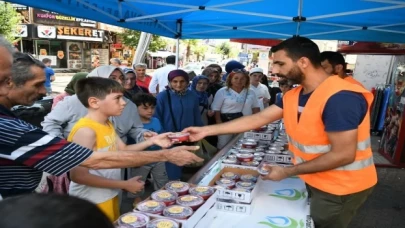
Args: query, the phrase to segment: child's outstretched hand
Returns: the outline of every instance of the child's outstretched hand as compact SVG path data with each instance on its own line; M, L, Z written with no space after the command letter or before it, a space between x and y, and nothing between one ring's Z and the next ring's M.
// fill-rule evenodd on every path
M163 148L167 148L171 146L172 146L173 143L171 139L167 137L171 134L174 134L170 132L167 133L165 133L154 136L151 138L150 139L153 144L159 146Z

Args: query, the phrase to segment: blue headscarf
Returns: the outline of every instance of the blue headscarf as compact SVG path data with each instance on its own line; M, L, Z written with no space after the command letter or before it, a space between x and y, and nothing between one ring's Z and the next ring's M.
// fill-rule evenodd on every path
M208 94L206 91L202 92L196 90L197 83L201 80L207 80L208 84L209 82L209 78L203 75L200 75L193 78L192 83L190 89L190 90L195 92L197 95L199 99L199 105L202 106L207 107L208 105Z

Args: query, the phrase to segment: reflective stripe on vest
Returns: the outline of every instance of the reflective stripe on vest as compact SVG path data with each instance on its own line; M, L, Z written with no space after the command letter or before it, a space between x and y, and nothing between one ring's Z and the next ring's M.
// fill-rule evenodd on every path
M371 157L362 160L354 161L353 163L334 169L335 170L353 171L360 170L374 164L372 155ZM306 162L303 158L296 156L295 155L295 160L297 164L303 163Z
M290 137L288 137L288 141L295 147L301 151L305 153L311 154L326 153L330 151L331 150L331 146L330 144L326 145L305 145L301 144L294 140ZM365 140L357 143L357 151L362 151L368 149L370 146L371 148L371 141L370 137Z

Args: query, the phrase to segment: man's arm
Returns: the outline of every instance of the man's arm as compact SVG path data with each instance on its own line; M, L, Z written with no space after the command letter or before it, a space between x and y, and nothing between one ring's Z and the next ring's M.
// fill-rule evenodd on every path
M117 135L117 142L118 150L129 151L135 151L133 152L145 150L150 147L155 145L163 148L167 148L173 145L172 141L168 138L168 135L172 133L164 133L164 134L157 135L147 140L140 143L130 145L126 145Z
M63 125L73 118L71 114L69 105L65 98L65 99L59 102L50 113L49 112L47 116L45 116L44 120L41 124L43 128L43 130L51 135L64 138L63 137L63 130L62 125Z
M155 72L152 77L151 81L149 85L149 92L155 96L156 96L157 92L158 80L158 72Z
M195 155L196 154L189 152L200 148L197 146L182 146L174 148L156 151L140 152L130 152L126 151L110 152L94 153L86 160L79 165L93 169L125 168L130 167L138 167L157 162L170 162L179 166L183 166L187 164L190 164L198 162L202 162L203 160Z
M260 112L252 115L242 117L225 123L207 126L199 128L193 127L187 128L182 132L187 132L191 133L190 138L193 142L201 139L207 136L214 135L231 134L240 133L255 129L275 121L281 119L283 115L283 109L275 105L273 105Z
M117 168L134 167L156 162L164 162L168 161L180 166L197 162L201 162L203 160L188 151L196 151L200 147L194 146L188 146L176 147L172 149L153 152L105 152L95 153L91 150L76 144L68 142L60 137L55 137L21 120L4 120L0 119L0 130L10 132L10 129L16 129L13 134L0 134L0 157L32 168L58 176L69 171L73 168L80 165L92 169L100 169Z
M101 188L118 189L122 189L129 190L133 185L131 181L114 180L95 175L90 173L88 168L79 166L72 169L70 174L71 180L77 183L93 187ZM77 144L90 149L94 148L96 140L96 134L92 129L88 128L81 128L75 134L72 141ZM143 185L141 182L137 185ZM95 152L98 153L104 153L102 152ZM117 136L118 140L120 138Z

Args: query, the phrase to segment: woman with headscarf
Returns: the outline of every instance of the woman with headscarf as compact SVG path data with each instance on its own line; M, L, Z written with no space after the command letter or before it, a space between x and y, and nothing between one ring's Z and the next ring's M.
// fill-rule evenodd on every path
M202 73L202 75L203 75L209 78L209 84L207 89L208 95L213 97L214 99L216 92L224 86L224 82L221 79L221 77L219 72L216 68L210 67L206 67Z
M62 101L66 96L70 96L75 94L75 86L78 80L85 78L88 74L87 72L79 72L74 75L71 80L66 87L63 93L60 94L55 97L54 96L52 107L52 109L56 106L58 102Z
M212 102L212 97L209 97L207 90L209 82L209 78L203 75L201 75L194 78L193 77L192 83L190 89L192 91L198 96L199 102L199 109L201 116L204 125L208 125L208 117L212 117L214 114L210 109L210 105Z
M168 75L168 79L169 83L165 90L159 93L157 97L157 103L155 111L155 117L159 119L162 124L163 130L165 132L180 132L184 129L191 126L203 126L203 124L199 109L199 99L196 94L188 89L189 81L189 76L184 70L173 70ZM166 168L169 180L178 180L181 178L182 168L171 163L166 163Z
M139 93L149 93L148 89L145 88L138 85L137 86L136 79L137 81L136 75L134 70L130 68L126 68L122 70L125 74L126 78L125 84L124 82L124 87L129 94L131 94L132 97Z

